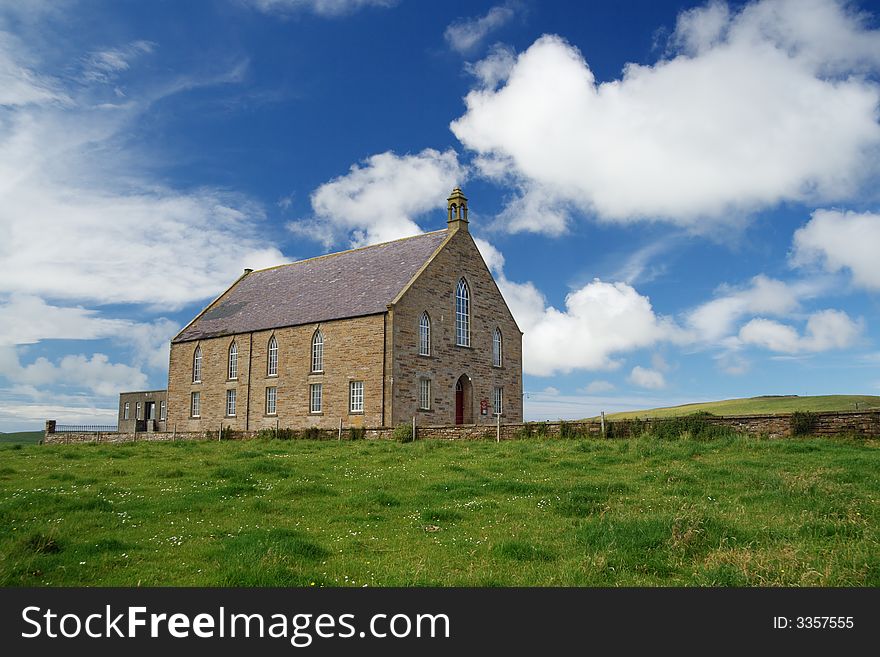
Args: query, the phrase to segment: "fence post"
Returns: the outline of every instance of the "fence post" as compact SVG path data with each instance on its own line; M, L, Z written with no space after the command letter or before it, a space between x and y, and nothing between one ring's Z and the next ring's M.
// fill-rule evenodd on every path
M601 413L601 433L603 440L605 437L606 430L605 425L605 413L603 410Z
M338 441L341 441L342 434L343 420L341 417L339 421L338 434Z
M500 443L501 432L500 425L500 413L496 415L496 443Z
M412 419L412 440L415 441L417 436L416 420L416 416L414 415Z
M221 421L219 426L218 435L218 441L221 441L222 439L222 421Z
M173 426L173 433L172 440L175 441L176 441L176 421Z

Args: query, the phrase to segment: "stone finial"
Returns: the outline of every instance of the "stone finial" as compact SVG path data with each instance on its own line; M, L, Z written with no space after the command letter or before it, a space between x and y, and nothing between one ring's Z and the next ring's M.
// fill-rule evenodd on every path
M464 195L459 187L455 187L448 199L448 219L447 221L449 230L468 230L468 212L467 199Z

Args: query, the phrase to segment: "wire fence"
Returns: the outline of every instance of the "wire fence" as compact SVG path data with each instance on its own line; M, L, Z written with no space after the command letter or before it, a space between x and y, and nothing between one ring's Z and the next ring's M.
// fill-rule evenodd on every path
M106 433L117 432L118 428L117 425L59 425L61 424L55 426L55 433Z

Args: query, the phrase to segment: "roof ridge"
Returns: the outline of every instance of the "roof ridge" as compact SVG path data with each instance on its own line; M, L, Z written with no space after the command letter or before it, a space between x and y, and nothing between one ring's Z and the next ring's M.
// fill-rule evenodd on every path
M436 234L443 232L447 232L447 228L425 232L397 239L345 250L321 255L272 266L265 268L252 271L251 274L268 271L290 266L327 258L343 255L409 240Z

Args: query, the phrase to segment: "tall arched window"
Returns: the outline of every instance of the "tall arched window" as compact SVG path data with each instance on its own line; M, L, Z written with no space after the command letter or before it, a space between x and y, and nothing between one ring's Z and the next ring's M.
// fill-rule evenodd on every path
M430 319L428 314L425 310L420 318L419 327L419 355L430 356L431 354L431 334Z
M197 346L195 350L193 358L192 379L193 383L201 383L202 355L200 346Z
M237 379L237 345L234 341L229 348L228 363L228 379Z
M311 363L311 372L323 372L323 346L324 342L323 335L320 329L317 329L314 334L312 340Z
M267 376L277 376L278 350L276 338L272 336L269 341L268 346L267 371Z
M463 277L458 284L456 292L456 344L460 346L470 346L470 315L469 311L470 303L470 297L468 285Z
M496 327L493 332L493 366L498 367L502 367L502 335L500 329Z

